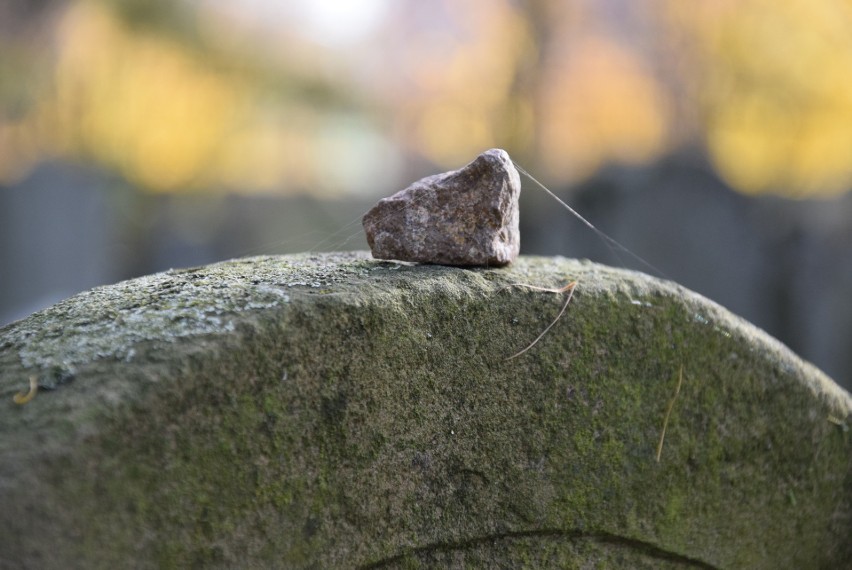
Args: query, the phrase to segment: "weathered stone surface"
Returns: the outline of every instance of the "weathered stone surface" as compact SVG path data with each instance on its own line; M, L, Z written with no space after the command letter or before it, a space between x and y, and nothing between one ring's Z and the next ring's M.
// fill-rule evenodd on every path
M518 199L520 194L520 178L510 158L504 150L492 149L481 154L472 162L461 169L424 178L390 197L381 200L362 218L368 242L374 258L459 266L501 266L512 262L518 256L520 244Z
M852 557L852 443L850 395L774 340L718 306L674 284L603 266L558 258L522 258L506 269L473 269L378 262L359 254L254 258L154 275L81 294L0 330L0 568L257 567L301 568L504 567L751 568L844 568ZM524 347L552 320L564 300L558 295L505 286L515 283L561 286L569 278L580 282L564 318L529 352L508 362L503 357ZM661 429L682 366L683 382L670 414L660 462L655 461ZM33 374L44 388L25 406L12 403Z

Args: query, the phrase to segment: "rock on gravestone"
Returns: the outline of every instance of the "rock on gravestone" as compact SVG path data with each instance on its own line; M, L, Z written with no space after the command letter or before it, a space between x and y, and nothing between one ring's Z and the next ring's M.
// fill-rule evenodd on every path
M519 175L507 153L500 149L492 149L481 154L472 162L461 169L424 178L390 197L381 200L364 216L363 221L368 243L375 258L460 266L503 266L517 259L520 245L518 200L520 192Z

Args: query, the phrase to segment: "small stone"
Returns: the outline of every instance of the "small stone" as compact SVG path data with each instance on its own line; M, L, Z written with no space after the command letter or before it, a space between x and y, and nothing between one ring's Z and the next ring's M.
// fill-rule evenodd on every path
M520 244L518 199L520 194L520 178L507 152L500 149L490 149L461 169L423 178L390 197L380 200L362 219L373 258L459 266L502 266L510 263L518 257Z

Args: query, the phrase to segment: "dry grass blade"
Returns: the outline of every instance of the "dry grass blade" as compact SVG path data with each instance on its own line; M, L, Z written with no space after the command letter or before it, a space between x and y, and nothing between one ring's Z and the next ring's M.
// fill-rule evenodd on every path
M560 311L556 317L541 333L541 334L526 347L520 351L509 357L505 360L511 360L525 353L538 343L540 339L544 337L547 332L557 323L565 312L573 296L577 281L572 281L564 287L560 289L550 289L523 284L515 284L514 286L526 287L534 290L557 293L569 293Z
M38 390L38 381L36 376L29 376L29 391L26 393L20 392L15 394L13 398L14 402L19 405L23 405L27 403L32 400L35 396Z
M680 391L683 379L683 365L681 365L680 369L678 382L673 396L669 402L666 412L659 441L656 452L656 462L660 462L662 450L670 415L672 411L675 401Z

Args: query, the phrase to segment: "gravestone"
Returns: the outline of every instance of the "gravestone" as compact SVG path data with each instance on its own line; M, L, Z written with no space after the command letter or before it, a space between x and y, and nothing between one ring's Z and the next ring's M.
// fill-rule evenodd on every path
M852 398L828 378L761 331L683 287L637 273L569 259L524 257L505 268L460 268L377 261L362 253L259 257L158 274L85 292L0 330L0 568L134 567L406 568L424 567L843 568L852 560ZM539 341L515 359L557 317L566 297L517 285L558 288L575 279L578 283L565 313Z

